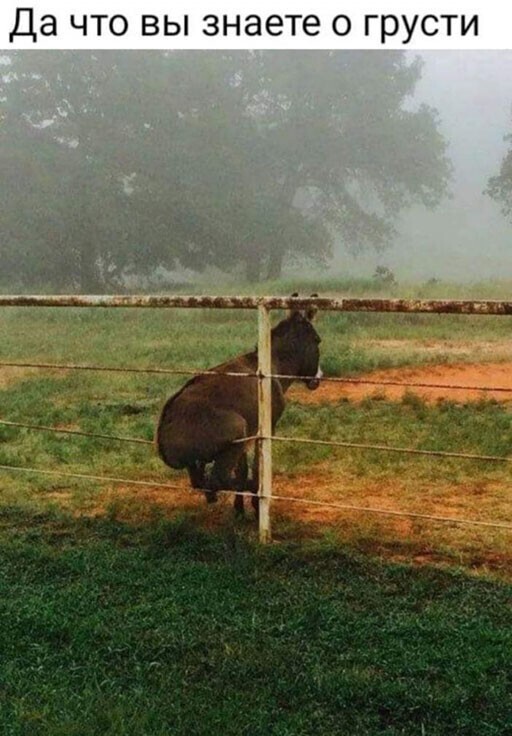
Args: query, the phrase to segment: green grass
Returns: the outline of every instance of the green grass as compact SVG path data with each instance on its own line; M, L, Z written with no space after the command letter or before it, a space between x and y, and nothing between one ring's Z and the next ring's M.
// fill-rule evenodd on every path
M254 521L236 522L223 506L215 524L206 505L190 515L169 513L164 504L121 497L108 506L101 483L2 472L0 483L0 734L8 736L80 736L233 734L391 736L402 734L500 736L510 731L512 639L511 635L510 536L506 532L414 523L404 531L388 519L346 514L323 530L278 512L273 526L279 543L267 550L256 546ZM107 365L205 368L255 346L257 317L250 312L0 309L0 360L79 362ZM510 515L510 466L274 443L275 480L292 484L318 473L341 502L374 505L377 494L403 508L428 511L449 504L448 513L492 520ZM512 414L498 403L428 405L410 394L399 404L372 398L357 406L346 402L318 406L289 403L278 432L292 436L507 455L512 447ZM18 375L0 385L0 418L151 439L161 404L185 379L169 376L50 371ZM433 356L406 341L469 341L468 357L475 355L479 341L498 342L508 339L509 319L418 315L329 314L319 317L324 370L333 375L349 375L376 368L450 359L439 351ZM148 447L0 427L0 463L166 482L173 477ZM301 291L378 293L374 283L300 283ZM395 559L415 560L418 555L450 564L452 571L394 563ZM296 285L282 283L263 290L290 294ZM373 345L378 340L404 341L399 346Z
M345 400L322 405L305 405L291 401L278 427L278 434L302 438L388 445L392 446L505 456L512 451L512 417L507 406L491 401L463 405L446 401L431 406L410 394L399 403L382 400L378 396L356 405ZM62 427L83 431L151 440L162 401L180 382L159 378L145 379L74 372L64 377L24 379L1 391L2 417L12 421ZM165 481L170 473L154 455L152 448L144 445L124 444L86 437L74 437L0 426L0 463L63 469L67 471L125 475L136 478L147 476ZM275 471L287 474L304 472L317 461L336 461L347 472L370 477L396 475L437 480L441 463L444 478L455 482L470 478L478 471L485 477L508 480L509 466L447 459L441 461L423 457L305 445L274 443ZM19 479L17 483L30 485L37 481Z
M104 365L205 368L253 346L256 336L256 315L245 311L158 310L28 309L0 310L0 360L39 360L53 362L80 362ZM401 404L371 400L359 407L346 402L320 407L290 404L280 424L279 432L295 436L489 454L508 455L512 446L512 433L509 409L493 402L463 406L447 402L433 407L408 396ZM85 372L37 372L0 387L1 419L152 439L159 410L164 400L183 383L183 377ZM407 347L375 350L366 346L374 337L408 336L420 341L443 333L475 341L499 339L510 321L506 318L453 317L449 315L391 315L325 314L319 318L324 371L332 375L349 375L372 369L440 358L415 353ZM353 478L381 479L390 483L395 476L407 480L412 489L407 497L413 500L413 484L420 481L439 489L440 483L467 484L477 477L508 487L508 466L380 453L276 443L274 468L278 474L296 476L324 464L351 483ZM98 439L64 437L0 427L0 463L162 481L174 477L145 446L104 442ZM0 500L45 506L47 496L67 482L53 478L4 474ZM77 512L94 503L100 490L97 485L70 481ZM466 511L480 515L479 499L470 498ZM497 514L508 510L497 501Z
M58 310L25 308L0 311L0 360L59 362L76 362L133 367L171 367L206 368L237 353L252 349L257 341L256 315L252 312L191 310L109 310L80 309ZM318 319L318 330L322 337L322 362L332 375L355 374L372 369L432 362L445 362L451 359L448 347L443 355L443 343L463 342L467 350L466 360L478 353L478 342L497 343L501 351L510 334L510 319L501 317L479 317L446 315L368 314L330 314L322 314ZM434 353L423 350L417 341L434 342L439 346ZM380 345L378 341L393 341L390 348Z
M379 563L344 553L328 543L258 550L234 529L218 534L202 532L186 518L134 527L111 520L77 521L49 514L34 516L6 508L1 515L0 640L0 731L7 736L50 734L157 736L215 734L268 734L298 736L309 734L407 734L501 736L509 731L512 641L509 588L501 585L468 579L465 575Z
M317 439L415 448L430 451L448 451L486 455L507 456L512 453L512 415L506 406L493 401L463 404L445 401L430 406L413 394L406 395L401 402L392 402L377 398L369 398L358 405L345 400L316 406L294 403L289 406L279 426L278 434ZM369 476L386 472L403 476L408 473L416 478L423 477L433 480L439 475L439 463L431 458L343 449L343 464L351 471ZM486 465L446 458L441 461L445 479L454 480L473 476L478 468L486 474L494 474L504 478L508 477L509 469L506 465ZM296 468L301 471L321 453L321 458L333 458L341 453L337 448L329 447L301 446L300 461L287 459L287 452L298 445L279 446L276 449L286 472Z

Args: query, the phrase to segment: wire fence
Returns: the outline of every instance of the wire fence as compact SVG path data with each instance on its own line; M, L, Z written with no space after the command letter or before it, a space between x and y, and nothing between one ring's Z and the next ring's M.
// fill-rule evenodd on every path
M104 366L85 364L69 364L42 362L26 362L0 361L0 368L44 369L70 371L76 370L96 372L129 373L137 374L186 375L194 376L199 375L218 375L219 371L199 369L148 367L144 368L134 367ZM355 385L389 386L407 388L442 389L451 390L512 393L512 387L463 384L404 381L358 377L322 376L322 382ZM267 377L273 379L283 379L295 381L309 380L311 376L271 373ZM229 377L243 377L258 378L259 372L223 372L222 374Z
M331 440L317 440L303 437L276 435L271 435L263 438L274 441L287 442L352 449L419 455L431 457L450 458L479 461L508 463L512 463L512 457L471 453L453 452L448 451L398 447L385 445ZM155 442L143 438L112 435L103 434L42 425L36 425L5 420L0 420L0 426L4 426L39 431L70 435L121 442L149 445L153 446ZM231 444L248 443L262 438L260 435L254 435L235 440Z
M259 426L257 435L235 440L242 443L259 442L260 482L258 493L260 504L260 540L270 541L270 500L283 501L339 510L432 521L512 530L512 523L500 520L481 520L363 506L276 494L272 493L271 442L287 442L361 450L500 463L512 463L512 457L342 441L275 435L271 432L271 384L273 380L310 380L311 376L272 373L269 311L283 307L318 308L339 311L411 312L512 315L512 302L484 301L368 300L312 298L306 299L273 297L5 297L0 297L0 306L149 307L257 308L259 315L258 369L254 372L235 372L184 368L134 367L25 361L0 361L0 367L70 371L75 370L120 373L195 376L221 375L230 378L258 379ZM156 480L143 480L0 464L0 469L6 472L34 474L140 487L179 490L183 487ZM512 387L400 381L376 378L331 377L322 377L323 382L413 388L512 393ZM0 419L0 425L12 428L152 446L154 441L143 438L114 435ZM253 497L253 492L224 489L220 493ZM210 489L191 489L198 492L208 492Z
M304 498L272 494L270 498L274 500L305 504L346 511L364 512L379 515L420 519L462 525L478 526L508 530L512 530L512 525L505 522L497 522L436 515L419 513L410 511L403 511L361 506L350 504L344 504ZM60 471L0 464L0 469L6 471L92 481L148 488L163 490L182 491L184 487L157 480L153 481L145 481L101 475ZM254 494L248 491L240 491L221 489L216 493L253 498ZM189 488L192 493L209 493L211 489L203 489Z

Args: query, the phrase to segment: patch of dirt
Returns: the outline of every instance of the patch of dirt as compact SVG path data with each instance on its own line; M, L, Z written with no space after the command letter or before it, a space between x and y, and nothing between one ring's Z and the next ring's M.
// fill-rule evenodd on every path
M347 547L395 561L420 565L463 566L477 573L491 572L512 580L512 550L507 543L509 532L482 527L466 526L414 518L375 514L370 512L313 505L291 500L274 500L272 515L279 538L316 538L330 528ZM439 483L435 488L427 481L416 483L413 495L409 484L400 479L374 479L335 474L324 464L319 464L314 471L294 478L284 475L275 475L273 491L275 495L373 509L415 512L437 516L486 520L509 517L502 507L498 515L495 502L498 494L504 492L503 483L478 479L473 483L451 485ZM193 513L198 524L204 528L218 528L232 522L233 515L231 494L221 494L216 505L207 505L201 493L192 493L184 476L171 482L177 489L167 489L162 485L149 488L118 486L103 493L85 513L91 516L110 514L123 520L139 523L159 515L170 518L184 511ZM249 499L245 499L247 524L256 527Z
M418 367L379 370L358 377L358 380L421 384L437 384L433 388L421 386L391 385L378 385L370 383L340 383L324 381L316 391L309 391L301 384L296 384L289 390L289 397L301 403L325 403L345 400L360 401L372 396L398 401L402 399L406 393L413 393L428 402L447 400L464 403L470 401L476 401L492 399L503 402L512 401L512 362L507 362L494 363L434 365ZM495 387L507 389L507 391L491 390ZM449 388L455 385L465 388Z
M151 505L155 505L171 511L186 511L196 509L202 499L200 495L191 491L188 483L188 479L185 477L172 480L172 489L156 483L154 487L140 487L128 485L117 485L100 494L92 505L86 509L86 514L93 517L102 516L106 513L112 513L124 518L139 519L148 518L151 514ZM78 510L77 515L83 515L83 510Z
M457 359L470 359L481 361L490 359L494 361L499 360L512 360L512 341L506 340L485 340L472 341L468 340L404 339L366 339L355 342L365 348L371 348L388 353L400 350L421 355L427 355L431 358L437 356L452 356Z
M35 368L14 367L6 366L0 366L0 389L5 388L30 376L42 375L63 378L70 372L58 369L45 369L44 372Z
M347 548L360 550L386 559L420 565L462 566L479 574L489 572L512 580L512 551L509 531L482 527L466 526L408 517L402 517L302 503L300 499L391 511L407 511L438 516L486 520L511 519L511 506L506 500L512 490L512 483L476 478L473 482L450 485L440 480L434 482L396 478L375 478L340 474L328 462L318 464L307 473L295 476L277 474L274 478L274 494L299 500L274 500L272 516L280 538L298 539L319 537L329 528ZM495 363L440 365L375 371L365 379L440 384L437 388L325 383L314 393L301 386L295 386L289 391L294 400L311 403L347 400L360 401L377 393L392 400L400 400L406 391L411 391L428 401L447 399L466 402L492 398L502 401L512 401L512 363ZM199 525L208 528L222 527L233 523L232 498L228 494L220 495L218 504L208 506L202 494L191 492L185 475L169 479L172 489L156 481L154 487L116 486L100 494L86 507L75 511L93 517L108 514L124 520L136 522L154 519L156 514L171 517L186 511L193 513ZM246 499L248 525L255 528L250 502ZM67 494L55 493L51 499L65 504L69 501ZM450 384L471 385L475 389L449 390ZM487 390L491 386L509 387L510 393Z
M22 379L29 375L33 374L35 371L35 369L22 368L14 367L0 367L0 389L8 386L13 383Z

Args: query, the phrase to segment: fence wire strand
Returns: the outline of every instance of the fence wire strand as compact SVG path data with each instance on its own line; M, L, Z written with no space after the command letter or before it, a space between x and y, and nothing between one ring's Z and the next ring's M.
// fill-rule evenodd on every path
M259 374L256 372L222 372L211 370L176 368L162 368L152 367L144 368L109 366L102 366L90 364L69 364L47 363L0 361L0 367L10 368L14 367L19 368L44 369L57 370L75 370L103 372L144 374L181 375L188 375L192 376L201 375L220 375L232 377L246 377L257 378Z
M120 373L197 376L220 375L231 377L256 378L260 375L256 372L228 372L212 370L149 367L145 368L110 366L102 366L90 364L65 364L41 362L24 362L0 361L0 367L60 370L75 370ZM440 389L489 392L512 393L512 387L500 386L484 386L460 384L431 383L412 381L397 381L386 379L376 379L352 377L323 376L320 383L332 383L360 385L388 386L408 388ZM282 379L298 381L312 380L312 376L276 373L260 376L263 378Z
M0 425L16 428L20 428L37 431L42 431L61 434L82 436L86 437L123 442L150 445L154 446L154 441L140 438L101 434L97 433L87 432L79 430L72 430L64 428L52 427L44 425L35 425L24 423L4 420L0 420ZM232 441L232 444L238 444L251 442L259 438L258 434Z
M299 503L336 509L342 511L352 511L391 516L415 518L425 520L464 525L474 525L508 530L512 530L512 524L504 522L492 522L454 517L448 517L410 512L359 506L348 504L340 504L309 499L273 494L269 497L273 500ZM142 487L160 488L183 491L182 487L156 481L140 481L110 476L101 476L83 473L74 473L0 464L0 469L10 472L20 472L32 474L39 474L56 477L72 478L82 480L90 480ZM251 492L222 489L216 493L247 497L255 497ZM208 493L210 489L187 489L197 493Z
M42 431L54 433L80 436L123 442L151 445L155 444L150 440L140 438L93 433L80 430L74 430L63 428L53 427L42 425L35 425L23 423L4 420L0 420L0 425L37 431Z
M491 455L484 455L468 453L462 453L446 451L426 450L411 448L406 448L375 444L371 444L339 441L317 440L306 438L299 438L279 435L270 437L273 441L290 442L315 445L347 448L351 449L372 450L388 452L421 455L436 457L446 457L473 460L489 461L496 462L512 462L512 458L508 457Z
M403 448L384 445L349 442L342 441L316 440L308 438L299 438L279 435L270 437L271 441L291 442L324 446L339 447L351 449L370 450L387 452L463 459L496 462L512 462L512 458L500 456L430 450L424 450L413 448ZM37 431L41 431L123 442L150 445L154 445L153 441L140 438L102 434L40 425L34 425L4 420L0 420L0 425ZM257 434L232 441L232 444L248 443L263 438Z
M288 442L355 449L439 457L443 457L491 462L512 462L511 457L445 451L427 450L412 448L406 448L375 444L328 440L318 440L278 435L273 435L267 439L274 441ZM134 443L155 446L153 441L140 438L95 433L69 429L23 423L4 420L0 420L0 425L17 428L61 434L80 436L121 442ZM232 445L252 442L264 438L259 435L253 435L232 441Z
M264 375L260 372L243 372L178 368L149 367L145 368L40 362L0 361L0 368L20 368L71 371L93 371L124 374L147 374L167 376L197 376L220 375L232 378L265 378L310 381L312 376L291 375L278 373ZM234 442L246 443L255 440L269 439L275 441L416 455L435 457L508 463L512 462L512 457L386 446L386 445L280 436L263 437L261 434L239 439ZM306 498L272 494L268 497L273 500L328 508L341 511L349 511L463 525L471 525L512 530L512 524L500 521L485 521L414 512L402 511L316 500ZM512 393L512 387L463 385L454 383L447 384L358 377L346 377L324 376L321 382L350 385L389 386L405 388L434 389L461 391ZM136 480L127 478L33 468L0 464L0 470L16 472L149 488L159 488L172 491L184 491L184 487L159 481ZM0 420L0 425L23 429L94 438L111 441L153 445L153 441L140 438L104 434L4 420ZM512 313L512 303L495 305L483 303L470 308L479 313ZM411 311L444 311L443 303L432 304L412 304ZM171 306L217 306L208 302L204 304L193 298L179 300ZM223 489L217 493L253 497L252 492ZM462 302L445 305L447 311L467 309ZM390 311L410 311L408 304L396 303ZM117 297L108 297L104 306L118 306ZM233 300L221 300L218 306L234 306ZM104 301L92 296L95 306L102 306ZM51 305L59 305L69 298L64 296L64 301L52 300ZM189 489L196 493L211 492L207 489ZM238 306L251 307L255 306L243 300ZM272 299L265 307L276 308ZM366 309L365 305L358 304L356 309ZM386 305L376 305L381 311ZM157 306L153 301L146 306ZM322 307L329 308L328 304L321 303ZM352 307L347 303L346 307L349 311ZM29 298L40 301L40 297Z
M320 382L345 384L387 386L410 388L426 388L456 390L504 392L512 393L512 387L497 386L482 386L458 384L432 383L413 381L398 381L387 379L375 379L350 377L322 376ZM305 376L282 374L271 374L271 378L305 381L311 380L312 376Z
M340 510L346 510L401 517L408 517L450 523L469 525L478 525L512 530L512 525L505 522L491 522L453 517L449 517L425 514L414 512L397 511L372 507L366 507L347 504L341 504L297 497L292 497L277 495L272 495L272 499L332 508Z

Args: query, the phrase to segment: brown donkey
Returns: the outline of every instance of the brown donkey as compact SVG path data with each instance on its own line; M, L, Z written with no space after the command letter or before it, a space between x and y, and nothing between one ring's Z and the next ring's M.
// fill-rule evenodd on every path
M174 469L187 468L192 487L204 490L208 502L216 502L216 492L220 490L250 491L256 495L258 488L258 462L257 451L254 459L252 481L248 480L247 443L234 441L255 435L258 430L258 386L256 377L229 376L224 373L256 373L258 366L258 354L256 350L239 356L211 369L215 374L195 376L165 402L157 427L156 442L159 455L166 464ZM271 330L272 374L302 376L307 387L312 390L318 387L322 373L319 367L319 345L321 340L311 322L316 311L312 309L305 312L294 310ZM272 429L274 429L285 408L285 394L294 379L274 378L272 382ZM238 494L235 498L235 510L243 514L244 497ZM253 507L258 511L257 497L253 496ZM207 474L206 465L212 463L211 469Z

